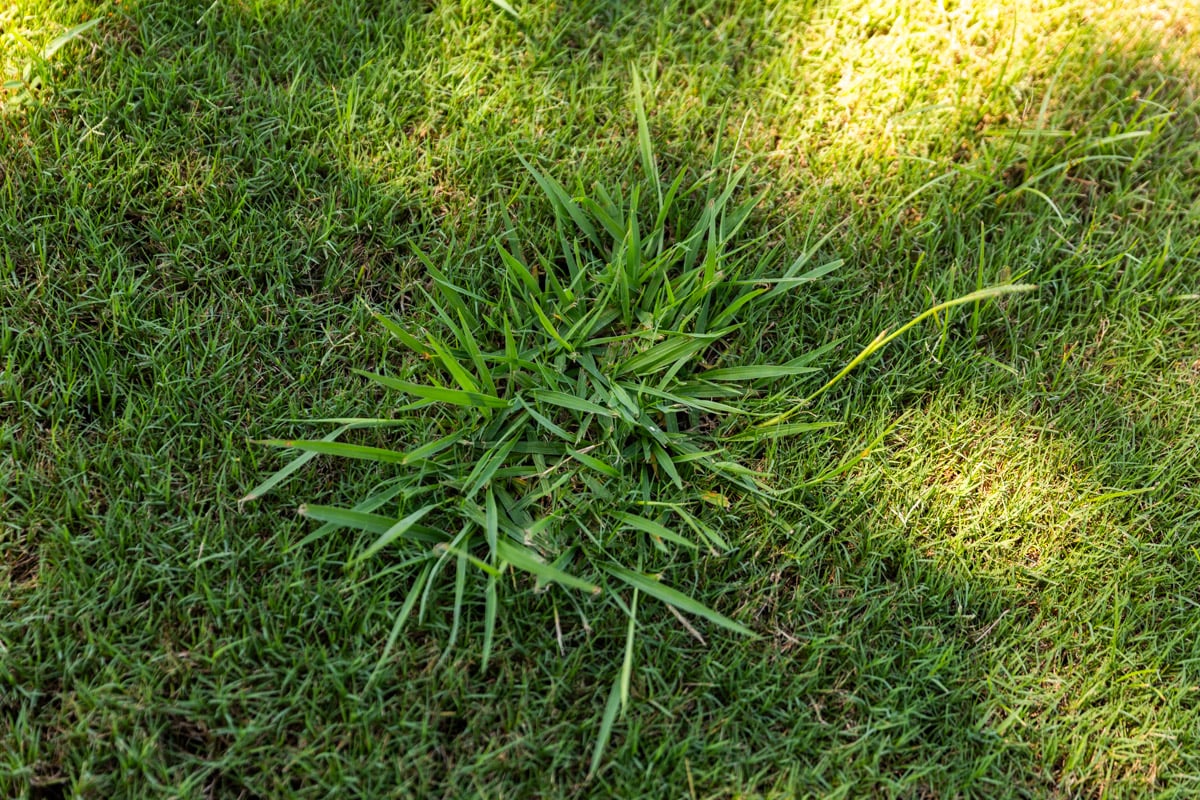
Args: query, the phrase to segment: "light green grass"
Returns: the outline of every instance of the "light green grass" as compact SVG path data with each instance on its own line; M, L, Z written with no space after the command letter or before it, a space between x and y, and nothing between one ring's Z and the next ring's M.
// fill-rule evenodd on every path
M1200 788L1200 63L1195 4L983 3L760 2L515 4L520 24L487 2L18 3L0 11L2 80L39 79L5 95L0 144L0 794L31 797L480 796L1193 796ZM628 705L594 779L584 778L627 637L617 605L517 583L505 594L488 672L480 673L483 603L471 600L451 651L448 583L371 679L413 576L385 555L365 581L344 568L367 542L342 533L290 551L313 527L294 513L300 502L351 503L388 475L370 465L317 460L275 495L239 508L237 500L283 462L251 439L313 437L313 416L385 416L395 400L352 373L404 366L360 301L415 326L434 322L418 246L459 282L487 293L501 284L495 237L550 252L555 216L520 157L579 192L640 179L630 68L645 75L648 121L663 176L704 174L720 136L750 168L745 193L766 192L744 232L780 249L781 265L832 230L818 257L844 266L751 324L729 351L745 364L780 363L834 341L839 345L789 397L806 398L866 343L935 304L997 282L1036 282L1040 291L942 315L889 346L796 417L843 422L816 435L761 447L754 460L799 507L713 509L733 551L678 562L669 582L760 635L748 640L693 619L703 645L664 606L641 602ZM95 16L99 25L42 60L55 36ZM399 447L383 432L363 432L355 443Z

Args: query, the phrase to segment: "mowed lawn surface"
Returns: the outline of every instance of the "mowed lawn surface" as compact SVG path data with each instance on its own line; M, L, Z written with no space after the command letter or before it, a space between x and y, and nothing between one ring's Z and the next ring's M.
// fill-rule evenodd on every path
M19 0L0 9L4 117L0 118L0 795L23 797L790 797L1194 797L1200 794L1200 8L1190 2L884 2L513 0L518 19L486 0L261 0L83 3ZM742 364L778 363L837 342L789 392L804 398L881 331L977 287L1021 280L1040 289L936 317L874 357L804 413L839 426L743 453L795 502L770 511L742 501L713 513L734 550L678 563L663 579L760 634L751 640L693 620L703 644L660 604L642 603L629 702L594 778L586 772L626 639L626 618L614 604L517 581L506 594L489 670L480 672L480 594L474 587L453 649L443 583L382 664L384 645L413 575L386 557L347 571L363 540L347 532L293 548L313 527L294 513L300 502L354 503L387 472L362 464L317 460L272 495L240 507L237 500L286 458L252 439L323 435L315 417L386 416L395 401L351 370L404 370L405 356L370 317L368 306L414 324L434 324L418 247L462 284L486 292L497 283L496 236L552 252L554 212L519 156L574 190L641 182L631 74L639 71L662 179L705 173L720 137L724 164L751 165L745 194L765 192L746 230L779 250L780 269L831 231L814 258L844 265L746 326L732 346ZM61 32L97 16L102 21L43 61L38 55ZM869 450L866 457L819 485L800 486ZM354 441L393 446L379 430Z

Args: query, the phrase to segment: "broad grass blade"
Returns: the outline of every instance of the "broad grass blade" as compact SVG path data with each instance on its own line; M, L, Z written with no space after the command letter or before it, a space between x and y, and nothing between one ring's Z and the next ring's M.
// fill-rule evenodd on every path
M414 336L408 332L397 323L379 312L371 311L376 321L380 324L407 347L418 355L427 356L431 354L429 348Z
M659 523L642 516L622 511L614 516L622 525L642 531L656 538L694 549L698 547L696 543L680 535L674 531Z
M693 357L710 345L724 333L720 334L690 335L677 335L657 344L626 360L617 371L618 375L632 374L642 376L664 369L679 360Z
M575 411L611 417L615 415L612 410L580 397L556 391L535 390L530 394L535 400Z
M98 17L73 27L64 32L49 42L43 50L41 56L42 60L47 60L51 58L63 47L89 30L94 27L100 22L100 18Z
M418 522L438 506L432 504L427 505L397 521L381 534L377 540L352 561L361 562L371 557L398 539L405 536L414 526Z
M682 490L684 486L682 478L670 456L663 447L656 443L652 445L652 449L654 457L659 466L670 479L677 489Z
M255 442L264 445L297 449L312 453L379 462L403 464L407 463L408 455L402 452L383 448L350 444L325 440L283 440L271 439Z
M493 395L441 387L418 384L361 370L355 369L354 372L386 387L411 394L418 397L438 402L443 402L458 406L494 409L501 409L509 407L510 401Z
M543 561L530 550L505 538L501 538L497 544L497 552L500 558L516 568L531 574L543 581L558 583L563 586L580 590L593 594L600 593L600 587L569 574Z
M497 447L490 449L487 453L476 465L466 482L464 493L467 498L471 498L482 488L489 483L511 453L516 443L516 439L510 439Z
M805 374L820 371L816 367L780 365L761 365L713 369L699 374L697 378L716 382L727 381L737 382L742 381L752 381Z
M363 500L349 510L355 512L373 512L398 496L406 493L409 487L402 483L393 483L393 484ZM316 540L343 527L345 527L335 522L326 522L293 545L286 548L285 552L299 550ZM386 525L375 532L379 533L386 529ZM392 518L382 517L385 522Z
M300 512L302 516L335 525L385 535L397 524L396 518L351 509L313 504L301 505ZM445 542L445 534L425 526L410 526L406 533L406 538L431 543Z
M451 447L461 441L464 435L461 431L451 434L420 446L408 452L405 458L401 463L410 464L424 460Z
M602 569L612 576L632 587L673 606L682 611L708 620L719 626L743 635L755 636L753 631L704 605L698 601L676 590L666 586L652 577L614 564L602 565Z
M484 596L485 601L484 616L484 627L480 670L481 674L485 674L487 669L493 647L498 612L497 577L493 575L488 575Z
M598 246L603 246L594 226L580 207L557 181L539 171L523 158L518 156L519 160L533 176L535 180L557 210L568 215L585 235Z
M621 690L620 694L622 710L628 706L632 676L633 654L634 649L639 591L634 588L629 610L626 640L620 678Z
M571 449L568 449L568 453L579 462L592 469L614 478L621 478L621 472L614 467L600 459L583 452Z
M552 434L568 442L574 443L576 438L567 431L539 412L531 406L527 404L522 404L524 409L537 424Z
M770 424L754 427L740 434L728 438L728 441L758 441L786 437L839 426L844 423L834 421L787 423Z
M241 504L258 499L282 483L303 466L317 456L319 452L315 450L307 450L278 470L254 488L245 496L237 502ZM341 426L323 438L322 442L333 442L352 427L352 423Z
M659 208L663 208L663 200L660 177L650 138L649 126L644 103L642 85L638 70L635 66L632 70L632 78L635 114L637 119L638 133L638 144L644 173L647 180L653 185L656 190Z
M515 8L505 0L489 0L492 4L515 20L519 22L520 18Z

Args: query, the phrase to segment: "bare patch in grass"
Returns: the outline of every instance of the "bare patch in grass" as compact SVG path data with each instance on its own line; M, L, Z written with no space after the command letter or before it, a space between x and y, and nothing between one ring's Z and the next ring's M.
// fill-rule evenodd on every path
M16 587L33 589L36 585L40 569L40 556L34 551L19 547L13 552L8 552L6 559L6 565L9 581Z

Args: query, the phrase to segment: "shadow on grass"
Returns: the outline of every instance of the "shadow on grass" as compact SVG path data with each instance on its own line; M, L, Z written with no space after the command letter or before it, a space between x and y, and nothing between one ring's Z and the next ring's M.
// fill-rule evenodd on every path
M895 68L904 85L866 73L914 22L853 7L719 4L661 14L614 2L570 3L563 12L522 9L527 36L490 4L344 2L314 6L139 3L60 110L31 111L6 167L13 207L2 217L13 302L4 313L23 386L3 398L21 409L8 434L17 533L5 535L15 600L5 616L0 731L18 745L17 784L110 793L118 784L233 796L314 793L352 785L369 796L403 785L415 795L539 787L548 794L808 791L849 796L1043 795L1152 791L1194 776L1195 611L1182 599L1200 583L1184 532L1194 521L1194 391L1154 407L1109 364L1138 364L1137 385L1174 359L1153 345L1167 330L1133 324L1147 308L1195 347L1195 328L1166 297L1194 290L1195 250L1175 234L1171 264L1154 262L1173 224L1194 232L1183 176L1170 199L1180 208L1144 237L1104 224L1114 213L1141 222L1172 156L1139 155L1137 136L1080 154L1024 130L1146 131L1159 153L1186 148L1196 119L1194 100L1155 130L1156 110L1128 90L1189 98L1189 74L1090 28L1044 73L998 78L948 111L895 118L939 100L911 82L923 66L945 75L953 53ZM912 409L879 456L807 500L820 518L729 519L729 525L763 529L734 553L671 579L769 635L755 644L715 635L701 648L662 610L648 613L639 647L632 705L597 785L582 779L625 629L619 616L557 594L513 597L531 610L510 615L492 673L478 677L474 637L438 667L448 623L435 617L402 644L374 690L363 688L401 596L386 578L349 592L342 539L287 557L276 547L300 527L278 516L293 496L238 517L232 503L264 470L244 434L274 432L274 420L378 411L345 381L349 367L375 363L383 344L352 304L360 295L399 314L424 314L410 241L472 277L494 265L488 238L518 218L537 247L552 228L515 156L541 157L584 183L636 179L629 62L645 70L665 169L706 170L716 136L737 137L779 199L756 220L795 252L808 234L853 218L825 250L848 261L841 275L797 302L756 345L765 353L790 353L842 336L868 337L938 299L1016 274L1043 284L1041 295L948 327L944 343L916 337L886 353L822 408L876 429ZM327 468L296 490L307 498L344 497L372 478L365 470ZM1111 336L1077 372L1066 352L1086 353L1111 290L1135 297ZM851 441L802 444L778 470L819 471ZM1129 159L1086 161L1031 182L1042 170L1089 153ZM961 54L974 65L1003 50L991 39ZM978 351L1020 373L1010 383L979 363ZM1157 483L1157 494L1095 499Z

